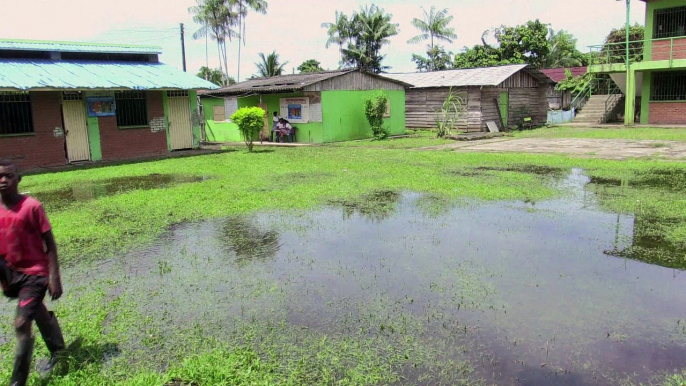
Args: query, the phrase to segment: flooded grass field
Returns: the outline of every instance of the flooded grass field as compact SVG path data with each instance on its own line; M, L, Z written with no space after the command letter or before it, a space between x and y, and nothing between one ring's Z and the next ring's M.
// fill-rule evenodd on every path
M483 200L452 194L388 188L334 198L307 208L270 208L176 224L166 233L127 252L78 264L69 259L63 274L67 294L56 308L71 348L62 366L48 379L31 378L34 385L211 385L228 384L303 385L307 384L374 385L617 385L662 384L665 374L681 373L686 355L686 246L683 236L686 224L683 195L686 174L680 166L642 167L626 173L520 162L485 165L449 165L435 172L443 179L521 188L522 184L543 185L556 194L551 198ZM109 188L87 188L86 198L65 186L41 193L46 207L66 210L81 202L118 198L116 184ZM275 176L253 190L260 192L282 192L294 184L314 185L341 172L325 171L315 174L296 171ZM14 303L0 303L0 381L7 376L14 341L11 325ZM162 192L198 184L224 184L219 178L195 178L158 172L159 183L131 188ZM47 354L41 342L37 344L37 357ZM467 184L452 182L456 189L469 189Z

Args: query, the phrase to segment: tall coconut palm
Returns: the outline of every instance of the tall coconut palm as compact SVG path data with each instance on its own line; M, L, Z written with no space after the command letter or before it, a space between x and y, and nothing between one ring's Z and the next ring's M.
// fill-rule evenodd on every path
M229 78L227 57L226 40L231 40L237 36L237 32L233 28L237 21L236 13L231 11L226 5L224 0L197 0L197 6L189 7L189 11L193 16L193 20L201 26L192 36L195 40L209 35L215 42L216 40L220 65L220 69L227 79Z
M350 37L347 48L343 49L343 53L344 63L360 68L367 71L378 73L388 68L380 64L385 56L380 54L380 51L384 45L390 44L389 38L398 34L398 24L391 23L392 15L387 13L382 9L374 5L360 9L360 12L353 14L348 32Z
M414 44L429 40L430 40L429 49L434 50L434 40L443 40L452 43L452 39L457 38L454 29L448 26L454 18L448 14L447 8L437 12L434 6L432 6L428 14L422 6L422 10L424 15L423 20L416 18L413 19L411 23L415 27L422 33L408 40L408 44Z
M284 66L289 62L279 63L279 55L274 51L266 56L262 53L259 53L259 57L261 58L261 63L255 63L258 69L258 72L261 77L269 77L273 76L282 75L284 70Z
M241 47L241 41L244 46L246 42L246 23L245 21L249 11L251 10L262 14L266 14L268 6L267 0L228 0L231 9L234 4L237 8L236 12L238 16L238 29L240 36L238 51L238 68L237 77L240 82Z
M343 60L343 46L349 37L350 23L347 16L344 13L336 11L335 14L335 19L334 23L328 22L320 24L322 28L327 28L328 39L324 48L329 48L330 45L335 44L339 46L340 63L342 64Z

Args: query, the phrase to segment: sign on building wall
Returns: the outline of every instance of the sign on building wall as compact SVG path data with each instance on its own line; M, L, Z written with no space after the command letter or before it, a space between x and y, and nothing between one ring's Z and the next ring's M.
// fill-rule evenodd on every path
M86 99L88 114L88 116L92 117L115 116L116 112L116 108L115 104L114 97L87 97Z
M321 103L313 103L315 104L310 104L309 112L309 116L310 122L322 122L323 120Z
M309 97L301 97L297 98L280 98L280 116L292 123L308 123L310 120L310 112Z
M225 107L224 111L225 115L224 116L226 121L230 121L230 118L238 109L237 97L228 97L224 99L224 107Z

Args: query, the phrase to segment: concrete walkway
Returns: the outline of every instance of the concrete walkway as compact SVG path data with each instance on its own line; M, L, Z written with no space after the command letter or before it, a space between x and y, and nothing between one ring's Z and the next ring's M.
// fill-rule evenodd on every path
M471 152L508 152L541 153L563 154L583 157L621 160L621 159L645 157L656 157L668 159L679 159L686 160L686 143L673 141L643 140L597 139L553 138L524 138L518 139L502 138L471 142L460 142L445 145L421 148L416 150L449 150Z

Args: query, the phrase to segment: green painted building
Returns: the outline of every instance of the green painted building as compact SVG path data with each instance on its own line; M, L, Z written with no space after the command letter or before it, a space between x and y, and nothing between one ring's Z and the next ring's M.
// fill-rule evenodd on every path
M405 130L405 90L406 84L380 76L355 70L339 70L307 74L298 74L252 79L215 90L199 92L205 120L204 134L206 142L237 142L243 139L236 125L230 121L230 116L239 108L256 106L261 107L266 111L264 128L262 134L264 138L270 138L273 112L286 119L296 128L295 135L296 142L309 143L322 143L371 138L371 130L364 113L364 100L375 95L381 90L385 93L389 101L387 116L384 120L392 135L404 134Z
M646 6L645 36L643 41L629 42L628 54L626 42L592 47L593 61L587 70L591 73L600 74L609 74L618 87L624 99L623 115L625 124L631 125L638 121L642 124L686 124L686 0L641 0ZM605 102L608 107L611 103Z

